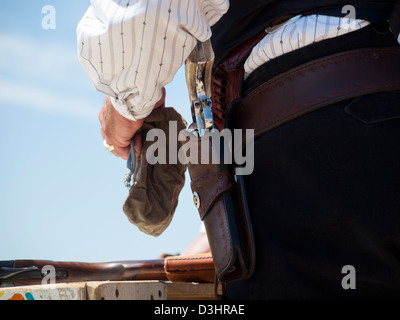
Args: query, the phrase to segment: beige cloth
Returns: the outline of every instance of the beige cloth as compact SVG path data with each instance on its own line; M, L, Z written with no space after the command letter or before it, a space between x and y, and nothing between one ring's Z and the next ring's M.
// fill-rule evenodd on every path
M186 165L180 164L169 164L169 121L177 121L177 133L186 128L187 124L180 114L173 108L158 108L151 113L145 120L140 132L143 140L143 146L141 155L137 157L135 170L133 176L133 184L129 191L129 194L123 206L123 210L131 223L135 225L144 233L154 236L158 236L163 233L170 223L177 207L179 195L185 183L185 177ZM157 163L152 165L146 160L146 154L149 148L156 141L146 141L147 132L155 127L164 131L166 138L166 164ZM176 152L176 159L178 159L178 151L184 142L178 141L176 136L177 145Z

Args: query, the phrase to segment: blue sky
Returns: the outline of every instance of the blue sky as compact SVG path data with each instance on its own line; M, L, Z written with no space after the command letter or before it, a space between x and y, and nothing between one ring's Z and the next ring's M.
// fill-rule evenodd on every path
M158 239L142 233L128 221L121 208L129 191L122 184L126 165L123 160L114 157L104 149L97 115L105 96L95 90L79 63L76 52L76 25L90 4L89 0L22 0L18 1L4 0L0 10L0 260L27 259L71 260L90 262L157 258L160 253L179 253L197 236L200 225L198 216L193 204L188 179L180 197L178 207L170 227ZM167 88L166 105L175 107L186 119L190 120L190 109L183 68ZM44 5L53 5L56 10L56 30L44 30L41 23L44 16L41 11Z

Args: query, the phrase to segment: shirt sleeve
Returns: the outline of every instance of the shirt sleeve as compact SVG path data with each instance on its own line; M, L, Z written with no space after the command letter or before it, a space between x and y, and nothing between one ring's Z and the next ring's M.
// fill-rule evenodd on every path
M205 41L211 37L211 26L216 23L229 8L229 0L91 0L91 5L79 23L77 29L78 53L80 62L97 90L110 96L114 106L119 113L128 119L135 120L144 118L151 112L154 105L162 96L162 87L171 82L176 73L196 45L197 40Z

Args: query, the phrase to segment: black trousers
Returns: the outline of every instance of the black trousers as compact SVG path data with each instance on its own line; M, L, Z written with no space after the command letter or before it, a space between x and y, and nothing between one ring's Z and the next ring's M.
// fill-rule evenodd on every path
M226 299L283 299L400 298L400 92L386 92L363 96L333 104L296 119L264 134L255 140L255 170L245 180L256 244L256 270L250 279L226 284ZM344 36L321 42L288 54L266 63L253 73L244 86L245 94L279 73L306 62L332 53L359 48L398 45L392 34L375 26L371 26Z

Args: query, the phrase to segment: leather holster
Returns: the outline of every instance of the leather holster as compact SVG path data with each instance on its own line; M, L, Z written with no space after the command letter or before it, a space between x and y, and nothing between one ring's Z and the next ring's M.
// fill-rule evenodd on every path
M235 281L250 277L254 269L255 255L253 234L247 206L245 191L241 177L234 177L232 166L225 164L222 151L225 143L224 139L220 139L218 144L213 143L212 133L199 138L187 132L190 137L187 143L190 144L190 148L198 148L198 161L193 161L188 163L194 202L204 223L214 263L217 279L222 282ZM220 161L216 161L215 155L221 155ZM213 150L219 144L220 150Z
M252 275L255 265L255 254L254 239L243 181L243 177L235 175L235 167L233 156L233 140L226 141L225 136L218 131L227 128L229 121L225 121L225 114L229 105L233 100L241 97L241 84L243 73L243 64L252 47L257 41L253 39L236 50L219 66L213 69L209 84L212 92L208 92L208 80L205 86L205 96L211 95L213 115L213 123L218 130L208 132L200 137L193 132L186 130L187 150L197 150L196 156L186 154L192 189L194 201L205 227L214 263L217 280L223 282L230 282L248 278ZM196 66L192 63L186 66L189 91L192 100L196 98L192 75ZM229 150L230 159L224 159L226 150ZM196 61L195 57L200 58L195 53L192 60ZM196 124L196 115L192 119ZM213 59L211 54L208 59Z

